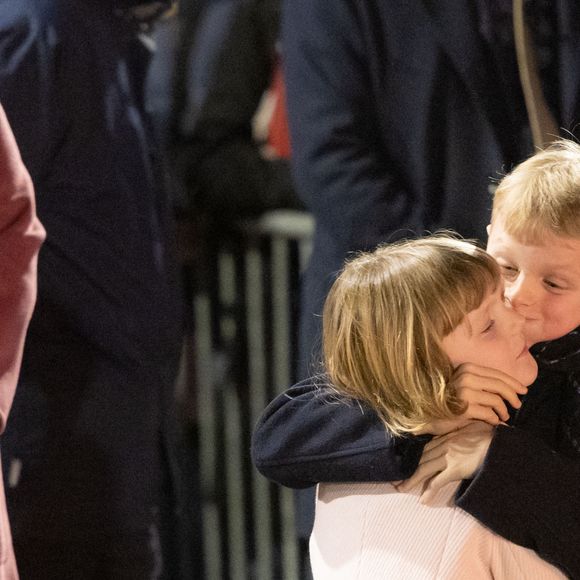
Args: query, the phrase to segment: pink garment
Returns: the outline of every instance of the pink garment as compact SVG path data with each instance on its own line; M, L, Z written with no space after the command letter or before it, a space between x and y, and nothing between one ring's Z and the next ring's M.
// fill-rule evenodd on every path
M420 504L418 490L408 493L399 493L392 485L385 483L362 484L320 484L317 491L316 512L314 528L310 541L310 555L314 580L480 580L514 580L518 579L553 580L567 578L559 570L540 558L535 552L514 544L495 534L452 503L457 485L451 484L442 489L430 505Z
M33 185L21 158L12 132L3 109L0 106L0 343L2 347L0 351L0 432L4 431L15 391L22 358L25 335L36 300L36 277L37 255L45 235L44 230L36 216ZM18 578L5 499L3 482L0 476L0 580L14 580Z

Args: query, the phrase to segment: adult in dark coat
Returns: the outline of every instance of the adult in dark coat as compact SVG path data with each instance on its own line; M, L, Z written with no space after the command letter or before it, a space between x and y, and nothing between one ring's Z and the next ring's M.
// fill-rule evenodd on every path
M298 191L317 220L313 252L302 286L301 361L302 377L312 374L312 353L319 340L321 310L328 288L349 252L372 248L378 243L449 227L467 237L484 238L484 229L489 220L491 179L528 155L533 148L517 71L509 1L410 0L406 2L336 0L330 9L327 0L287 0L283 20L283 46L295 179ZM529 3L534 40L541 53L539 63L546 99L560 127L572 131L580 118L580 70L577 65L580 55L579 4L572 0L549 2L535 0ZM302 533L308 534L308 522L303 522Z
M1 0L0 5L0 95L37 191L38 213L44 223L48 239L39 258L39 295L24 355L22 373L10 422L2 442L7 491L16 554L23 579L158 578L163 564L159 547L168 474L164 441L180 345L178 299L169 244L170 218L143 112L142 89L150 52L139 36L144 27L133 18L129 1L109 0ZM161 3L156 3L141 15L150 16Z

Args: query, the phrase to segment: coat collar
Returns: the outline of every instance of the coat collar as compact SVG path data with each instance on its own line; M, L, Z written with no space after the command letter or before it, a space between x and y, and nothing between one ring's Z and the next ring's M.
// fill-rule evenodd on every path
M580 326L563 337L547 342L535 345L532 349L533 354L539 363L545 367L552 367L562 371L575 371L580 369Z

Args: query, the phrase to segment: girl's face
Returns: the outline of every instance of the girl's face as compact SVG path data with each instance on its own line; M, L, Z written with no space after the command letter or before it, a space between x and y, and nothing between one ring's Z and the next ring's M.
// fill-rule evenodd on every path
M442 344L454 367L467 363L471 363L500 370L527 386L535 381L537 374L537 364L529 352L524 334L524 317L513 310L505 301L501 284L496 291L487 295L479 307L467 314L462 323L443 339Z

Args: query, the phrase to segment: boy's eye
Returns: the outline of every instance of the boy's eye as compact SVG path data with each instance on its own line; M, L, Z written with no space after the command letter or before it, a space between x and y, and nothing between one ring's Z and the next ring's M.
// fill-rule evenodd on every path
M556 289L564 289L560 285L556 283L549 280L545 280L544 282L549 288Z

